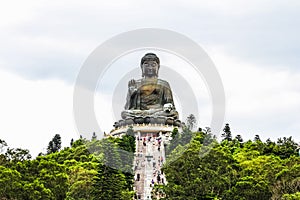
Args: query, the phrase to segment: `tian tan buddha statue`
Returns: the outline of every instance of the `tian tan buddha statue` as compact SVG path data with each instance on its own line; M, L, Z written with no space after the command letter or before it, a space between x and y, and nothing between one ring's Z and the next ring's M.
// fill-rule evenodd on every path
M168 82L160 79L158 79L158 73L160 66L160 61L158 57L153 53L147 53L141 60L142 78L137 80L133 79L129 81L128 86L128 91L126 104L125 109L121 114L123 120L116 122L114 126L117 128L123 125L149 123L166 124L179 126L182 124L178 119L178 113L175 108L172 93L170 86Z

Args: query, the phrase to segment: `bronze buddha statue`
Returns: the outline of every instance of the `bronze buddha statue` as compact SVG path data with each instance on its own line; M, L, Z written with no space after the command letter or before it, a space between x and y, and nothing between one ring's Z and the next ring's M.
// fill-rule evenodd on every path
M158 73L160 66L160 62L158 57L153 53L147 53L141 60L142 78L137 80L133 79L129 81L128 86L127 100L126 101L125 110L121 113L122 119L120 123L126 124L139 123L151 123L174 124L175 120L179 126L178 119L178 112L176 111L170 86L168 82L164 80L158 78Z

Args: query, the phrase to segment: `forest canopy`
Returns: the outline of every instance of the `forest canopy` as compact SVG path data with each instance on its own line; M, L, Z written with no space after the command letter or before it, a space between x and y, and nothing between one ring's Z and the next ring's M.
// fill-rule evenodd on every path
M222 141L218 141L208 127L195 132L185 129L182 133L175 129L172 133L172 140L166 147L167 160L162 169L167 181L167 185L155 185L152 192L152 199L180 199L184 200L195 199L208 199L249 200L258 199L287 200L300 199L300 168L299 145L290 137L279 138L276 142L271 140L261 141L259 135L255 136L253 140L244 141L241 135L233 136L228 123L223 129ZM46 154L41 153L36 158L32 158L28 149L11 148L4 140L0 140L0 200L26 199L31 200L39 199L48 200L119 199L133 199L134 195L133 185L134 179L132 168L135 149L135 138L131 129L121 138L108 137L99 141L94 133L91 140L81 138L70 143L70 147L61 148L61 139L59 135L55 135L49 143ZM131 152L126 154L121 152Z

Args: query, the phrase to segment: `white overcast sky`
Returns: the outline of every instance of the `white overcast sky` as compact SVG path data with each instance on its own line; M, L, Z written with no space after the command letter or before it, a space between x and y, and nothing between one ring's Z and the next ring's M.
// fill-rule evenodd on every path
M233 135L241 134L246 139L253 139L255 134L259 134L263 140L270 138L275 140L279 137L291 136L300 143L300 125L299 121L300 107L300 11L300 1L255 0L249 1L234 0L154 1L135 0L119 1L35 1L31 0L21 1L1 1L0 8L0 89L1 93L0 104L0 139L4 139L11 147L19 147L29 149L33 155L45 150L48 143L55 134L61 134L64 146L68 146L71 138L79 138L73 118L73 92L75 80L84 61L95 48L105 41L118 34L140 28L154 28L167 29L183 34L198 43L207 53L213 61L221 76L226 93L226 117L225 122L230 124ZM114 110L108 106L111 99L103 93L96 95L95 113L100 121L102 116L107 116L100 123L104 131L109 132L112 127L111 117ZM200 104L199 119L199 126L204 127L210 125L210 98L205 88L201 87L199 97ZM114 67L136 63L138 69L142 53L136 52L115 62ZM117 83L112 78L111 85L105 85L103 89L113 93ZM172 64L167 54L161 54L162 62L167 66ZM178 109L185 110L181 105L177 105Z

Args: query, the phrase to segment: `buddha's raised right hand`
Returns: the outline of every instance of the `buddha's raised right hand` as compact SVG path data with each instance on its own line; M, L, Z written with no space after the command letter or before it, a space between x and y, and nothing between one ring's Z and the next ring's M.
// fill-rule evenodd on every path
M134 88L137 86L136 85L136 81L133 79L131 79L128 83L128 87L131 88L135 87Z

